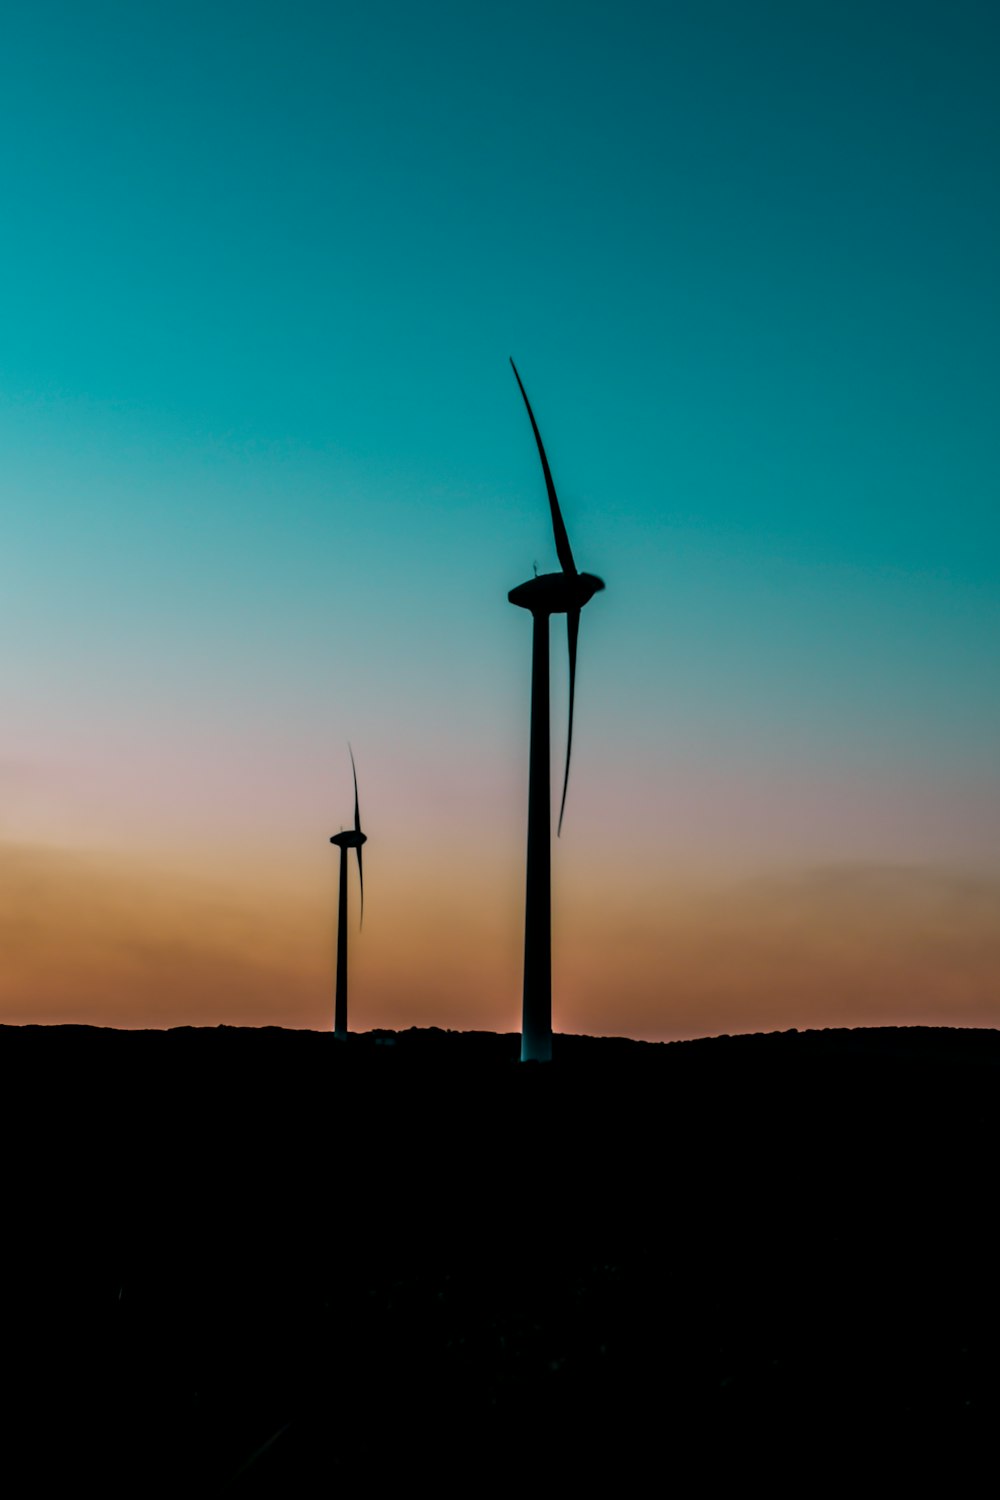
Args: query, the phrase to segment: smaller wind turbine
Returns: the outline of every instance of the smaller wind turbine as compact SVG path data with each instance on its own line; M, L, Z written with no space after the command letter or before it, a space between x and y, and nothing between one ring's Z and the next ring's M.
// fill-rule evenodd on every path
M356 770L352 751L349 745L355 792L355 825L353 830L341 831L329 840L340 849L340 862L334 1032L335 1036L342 1039L347 1036L347 963L348 941L347 918L347 851L352 848L356 850L358 863L360 894L360 911L359 930L363 919L363 881L362 848L367 836L361 831Z

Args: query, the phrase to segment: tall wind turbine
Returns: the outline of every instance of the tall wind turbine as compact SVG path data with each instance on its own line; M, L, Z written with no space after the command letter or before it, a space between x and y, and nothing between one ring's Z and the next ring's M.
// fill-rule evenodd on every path
M549 618L551 614L566 614L569 663L569 692L567 748L559 820L561 830L567 792L572 742L576 663L580 616L583 606L605 586L601 578L577 571L539 429L513 359L511 365L528 413L540 458L550 506L556 550L562 572L536 576L510 591L508 601L531 612L533 624L525 937L521 1061L550 1061L552 1045L551 1010L551 872Z
M341 831L329 840L340 849L338 920L334 1034L343 1040L347 1034L347 963L348 941L347 916L347 850L356 849L360 884L360 926L363 921L363 880L362 849L367 837L361 830L356 770L352 751L349 746L355 790L355 825L353 830Z

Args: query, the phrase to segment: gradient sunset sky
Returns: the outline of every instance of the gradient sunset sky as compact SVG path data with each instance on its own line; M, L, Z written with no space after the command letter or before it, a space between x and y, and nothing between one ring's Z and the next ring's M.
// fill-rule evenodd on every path
M507 356L516 358L548 449L578 565L607 580L582 620L573 777L554 865L554 1027L653 1038L844 1024L1000 1025L1000 9L990 1L818 0L462 4L34 0L5 7L0 44L0 936L0 1021L331 1027L337 853L326 842L354 813L347 740L357 756L367 846L365 928L351 940L351 1027L519 1028L530 625L505 599L512 585L557 566L538 458ZM554 783L560 774L566 703L564 627L554 622Z

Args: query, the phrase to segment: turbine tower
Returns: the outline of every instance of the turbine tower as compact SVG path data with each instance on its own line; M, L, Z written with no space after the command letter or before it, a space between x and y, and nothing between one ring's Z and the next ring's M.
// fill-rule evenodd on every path
M560 834L567 793L572 741L578 635L581 609L605 585L599 577L577 571L539 429L513 358L510 362L528 413L539 454L549 500L556 550L562 572L534 577L508 592L508 601L531 612L533 625L524 971L521 1061L551 1061L551 872L549 618L552 614L566 614L569 663L569 691L567 751L558 827Z
M347 1017L347 963L348 941L347 916L347 851L352 848L356 850L358 863L360 894L360 927L363 920L363 880L362 849L367 837L361 830L356 770L352 751L349 745L355 792L355 825L353 830L341 831L329 840L340 849L337 958L336 971L334 1033L337 1038L346 1038L348 1030Z

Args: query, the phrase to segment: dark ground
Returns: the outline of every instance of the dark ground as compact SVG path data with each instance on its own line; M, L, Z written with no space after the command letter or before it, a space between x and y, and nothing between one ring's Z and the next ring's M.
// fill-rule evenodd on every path
M28 1464L12 1493L314 1494L425 1487L474 1495L511 1483L531 1488L645 1490L644 1470L682 1495L785 1485L810 1496L828 1471L846 1464L869 1486L894 1493L904 1470L948 1466L948 1492L976 1493L961 1475L1000 1430L1000 1307L994 1214L1000 1122L1000 1033L917 1029L763 1035L663 1045L559 1036L552 1066L519 1065L517 1037L420 1031L349 1038L268 1028L119 1032L86 1028L0 1027L4 1181L1 1465Z

